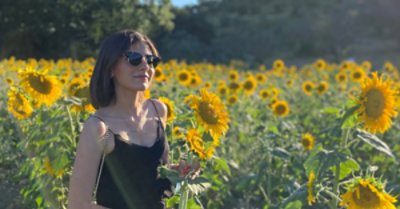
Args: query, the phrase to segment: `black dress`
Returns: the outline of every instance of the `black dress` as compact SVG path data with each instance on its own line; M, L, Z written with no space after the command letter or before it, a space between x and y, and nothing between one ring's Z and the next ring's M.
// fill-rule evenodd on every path
M157 138L153 146L149 147L133 144L129 144L121 140L119 135L113 133L108 129L114 136L115 146L112 152L105 156L104 164L101 173L96 196L97 204L106 207L113 209L165 209L165 204L163 198L172 196L173 192L173 188L169 179L158 177L157 168L160 164L166 164L168 160L166 156L163 159L164 152L168 152L169 148L168 141L166 140L164 131L159 115L158 117ZM93 116L103 121L102 119L94 115Z

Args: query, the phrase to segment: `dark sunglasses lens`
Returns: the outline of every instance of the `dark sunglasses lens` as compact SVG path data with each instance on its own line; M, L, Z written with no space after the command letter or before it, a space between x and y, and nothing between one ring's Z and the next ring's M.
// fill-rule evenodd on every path
M157 67L158 63L160 62L160 58L156 56L152 55L146 55L146 60L149 65L153 65L154 68Z
M132 65L136 66L140 64L142 59L142 55L138 53L134 52L135 53L129 53L127 56L129 61Z

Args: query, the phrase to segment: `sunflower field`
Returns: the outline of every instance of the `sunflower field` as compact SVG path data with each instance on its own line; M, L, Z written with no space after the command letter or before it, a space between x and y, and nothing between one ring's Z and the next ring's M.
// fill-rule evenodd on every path
M170 160L177 168L160 167L161 175L168 176L175 186L175 195L167 200L168 208L247 209L338 209L399 209L400 185L400 126L397 114L400 107L400 77L398 68L388 61L382 66L375 66L369 61L358 62L345 60L340 63L330 63L322 59L318 59L313 63L297 66L287 66L283 60L277 60L269 65L262 65L255 69L246 69L236 65L223 65L204 63L190 64L173 60L163 63L157 68L150 91L144 92L146 97L158 99L168 106L167 136L170 146ZM82 61L70 59L50 60L19 60L12 57L0 61L0 77L3 82L0 89L1 101L1 136L0 167L2 172L8 168L12 171L0 176L0 182L10 181L19 183L20 208L67 208L68 184L80 131L83 123L95 110L90 103L88 86L95 61L92 57Z

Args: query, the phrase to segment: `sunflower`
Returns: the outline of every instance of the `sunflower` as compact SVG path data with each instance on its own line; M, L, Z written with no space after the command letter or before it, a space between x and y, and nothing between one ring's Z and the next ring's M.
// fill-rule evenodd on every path
M195 87L199 86L202 82L202 80L200 76L196 75L192 75L189 82L189 86L194 87Z
M272 107L272 111L274 115L281 117L286 117L288 114L290 110L288 105L286 101L282 100L279 100L274 103L273 103Z
M315 142L315 138L309 133L306 133L302 135L302 137L301 142L304 148L309 151L313 149L314 147Z
M253 77L255 76L248 76L245 81L244 81L242 85L244 90L245 94L249 96L249 95L253 94L254 90L255 91L257 87L257 82L255 78Z
M342 201L338 204L341 206L345 206L349 209L397 209L393 203L397 202L396 198L385 192L382 187L377 184L375 179L372 180L359 178L351 185L349 187L346 193L341 196Z
M229 73L229 80L232 81L238 81L239 75L239 73L235 70L230 70Z
M212 83L210 81L206 81L208 82L205 82L204 87L205 88L209 89L210 88L212 87Z
M14 80L10 78L6 78L5 80L6 82L9 86L13 86L14 84Z
M200 97L192 95L188 96L185 100L194 111L195 109L195 115L198 122L204 127L207 132L208 130L213 138L217 138L222 135L225 134L228 129L229 116L220 98L216 95L207 91L208 90L204 88L200 90Z
M279 59L278 59L274 61L273 65L273 69L279 70L284 68L285 66L285 64L283 60Z
M258 83L262 84L266 82L267 81L267 77L263 74L261 73L257 73L255 77Z
M263 99L265 100L266 99L270 96L270 93L268 89L263 89L259 92L259 96Z
M174 106L175 108L174 102L165 97L159 97L158 99L167 106L167 123L169 123L175 119L176 117L175 109Z
M280 89L275 87L272 87L270 90L271 95L274 97L278 97L280 93Z
M55 170L51 164L51 163L48 157L45 157L44 162L44 167L48 174L52 176L59 177L61 177L64 173L65 172L61 169L57 171Z
M25 119L31 116L33 109L29 103L25 96L18 92L13 88L10 88L8 92L8 111L11 113L19 120Z
M293 86L293 81L294 80L290 79L286 81L286 85L289 87Z
M158 66L155 70L154 76L154 80L158 82L162 82L164 80L165 76L161 68L159 67Z
M365 71L369 71L372 67L372 66L371 62L367 61L363 61L361 65L361 66Z
M393 72L395 70L395 66L390 62L385 62L383 67L384 71L389 72Z
M316 88L318 94L321 95L325 94L329 88L329 86L328 82L324 81L321 81L320 83Z
M228 86L228 87L230 91L235 93L239 91L241 87L239 83L235 81L234 82L230 82Z
M302 87L303 92L308 96L311 96L312 95L312 91L314 87L314 83L312 81L306 80L308 81L303 82Z
M230 95L232 96L229 96L227 100L228 100L228 104L231 105L232 105L236 103L237 103L238 99L239 98L235 95Z
M312 206L311 205L316 202L316 199L314 195L313 194L313 183L315 179L315 176L314 171L311 171L309 175L307 184L308 190L308 195L307 197L308 205Z
M315 63L313 64L315 68L319 70L323 70L325 69L327 65L325 61L326 60L321 59L317 59L319 60L315 61Z
M347 80L347 76L345 72L343 71L341 72L338 73L338 75L337 73L335 77L337 82L340 83L345 83Z
M27 70L19 73L21 80L20 82L23 89L33 98L37 101L43 104L50 106L61 96L62 92L62 87L60 83L55 76L51 76L41 72L38 72L32 69Z
M219 86L218 88L218 92L220 96L224 96L228 94L229 90L226 86Z
M183 131L182 133L182 128L177 126L173 128L172 133L173 138L179 139L177 138L183 138L184 136Z
M177 79L180 84L184 86L188 86L190 83L191 78L190 73L188 70L180 70L177 74Z
M355 68L354 68L351 73L351 80L354 82L360 83L361 82L365 79L366 75L366 74L363 68L359 67Z
M357 102L360 106L357 112L359 113L361 122L364 122L364 128L368 131L374 133L378 132L383 133L390 128L392 122L391 118L395 117L398 114L395 110L395 91L392 87L392 81L389 80L383 81L383 78L378 76L377 72L372 73L372 78L367 78L361 85L361 94L358 99Z
M190 129L189 129L186 136L186 140L189 144L190 145L190 149L194 151L199 157L199 158L203 160L208 159L212 156L214 149L211 145L207 150L204 146L204 143L197 129L192 129L194 128Z

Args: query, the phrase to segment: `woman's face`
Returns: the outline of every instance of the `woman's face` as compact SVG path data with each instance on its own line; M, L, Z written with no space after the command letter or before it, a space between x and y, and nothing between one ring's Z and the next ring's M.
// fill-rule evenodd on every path
M142 57L141 62L136 66L132 65L128 60L128 58L124 55L120 58L115 66L112 71L112 75L116 89L122 88L131 91L143 91L149 88L154 74L155 70L152 65L147 64L146 60L144 56L147 55L153 55L150 49L146 43L140 41L134 44L129 50L129 52L134 52L139 53Z

